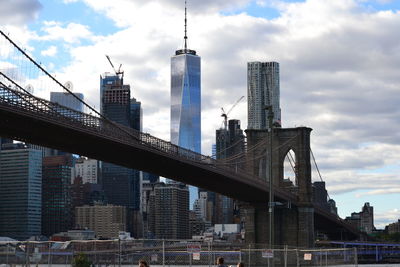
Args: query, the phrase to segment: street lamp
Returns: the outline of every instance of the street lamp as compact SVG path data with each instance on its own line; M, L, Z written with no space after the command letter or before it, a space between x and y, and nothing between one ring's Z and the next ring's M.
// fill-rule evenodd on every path
M273 234L274 222L273 218L274 214L274 202L273 189L272 168L272 156L273 148L272 150L273 132L273 120L274 114L271 105L265 107L266 110L268 110L269 132L269 200L268 204L269 220L269 248L273 250Z

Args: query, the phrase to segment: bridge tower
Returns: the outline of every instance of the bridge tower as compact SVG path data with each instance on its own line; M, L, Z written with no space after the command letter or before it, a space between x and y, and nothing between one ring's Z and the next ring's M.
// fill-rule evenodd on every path
M285 200L275 198L275 202L279 202L283 204L274 208L274 228L273 245L286 245L304 247L313 247L314 243L314 209L312 203L312 188L311 173L310 150L310 138L311 128L303 127L295 128L274 128L272 140L272 176L274 187L284 188L290 192L295 193L296 199L295 203L289 203ZM258 130L246 129L248 153L247 151L248 162L247 169L255 175L264 178L268 181L269 167L270 157L268 152L270 138L268 130ZM245 219L246 242L251 243L268 243L269 239L269 222L268 203L247 203L242 205ZM284 161L287 154L290 150L294 151L296 160L297 184L291 184L284 180ZM265 146L254 146L264 141Z

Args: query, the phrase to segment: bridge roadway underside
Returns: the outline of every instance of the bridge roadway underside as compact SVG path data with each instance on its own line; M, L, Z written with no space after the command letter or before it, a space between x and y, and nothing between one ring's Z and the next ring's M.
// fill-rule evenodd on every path
M268 198L267 190L265 183L254 181L248 182L233 175L228 176L224 173L216 171L214 167L204 167L202 163L196 163L192 161L180 159L155 150L139 144L135 145L127 145L114 140L111 140L104 136L94 135L81 129L62 126L58 125L26 113L21 114L0 109L0 136L6 137L68 152L81 155L126 167L140 170L155 174L229 196L235 199L248 202L257 202L266 203Z
M99 135L94 134L81 129L49 122L46 118L37 117L32 114L25 112L8 111L7 108L0 108L0 136L57 149L68 152L81 155L127 167L133 168L166 177L228 196L238 200L259 206L264 204L267 209L268 193L266 182L254 180L248 180L233 175L229 175L210 166L205 166L201 163L180 159L138 143L130 145ZM357 236L341 222L329 215L317 210L314 211L315 230L323 232L336 237L335 239L353 239ZM290 200L292 204L292 210L296 205L297 200L275 195L275 201L285 202ZM350 232L350 236L344 236Z

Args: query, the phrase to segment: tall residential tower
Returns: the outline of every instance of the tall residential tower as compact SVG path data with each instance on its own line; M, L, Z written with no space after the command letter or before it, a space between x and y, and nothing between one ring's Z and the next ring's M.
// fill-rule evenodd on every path
M279 63L275 62L249 62L248 65L247 75L248 91L248 129L268 129L268 110L266 110L266 106L272 106L274 115L273 122L281 124L280 94L279 69Z
M171 59L171 142L179 146L196 152L201 153L201 60L194 50L187 49L187 32L186 5L185 7L185 25L184 48L176 51L174 56ZM190 187L190 203L192 204L197 197L197 191L195 187Z

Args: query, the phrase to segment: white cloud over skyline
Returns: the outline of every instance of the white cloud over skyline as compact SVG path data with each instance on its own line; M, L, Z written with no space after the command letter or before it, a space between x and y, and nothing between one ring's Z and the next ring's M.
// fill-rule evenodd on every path
M307 126L312 128L312 147L330 194L334 199L336 194L361 191L357 196L379 195L383 197L388 193L400 195L394 188L400 188L399 172L400 168L400 109L398 105L400 101L400 47L398 29L400 22L400 12L391 10L372 10L360 4L359 0L338 0L332 1L310 0L304 2L286 3L282 1L258 1L260 6L272 6L280 12L278 17L270 19L253 16L244 9L251 1L247 0L223 1L206 0L189 2L189 47L197 51L202 58L202 152L209 155L215 139L215 130L221 126L220 107L227 109L242 95L247 96L247 61L275 61L280 62L282 123L284 127ZM29 40L58 43L65 48L71 58L70 64L57 68L57 77L63 82L71 79L77 91L83 92L89 103L99 108L99 74L112 70L105 58L106 53L111 57L115 65L123 64L126 82L131 84L132 95L142 102L144 113L144 130L158 137L169 140L170 57L183 43L183 1L177 0L130 1L126 0L80 0L90 8L110 19L119 28L110 34L98 33L85 24L62 20L42 23L41 32L33 30L26 31L26 23L35 18L40 9L40 3L33 0L30 14L21 8L19 21L0 17L0 21L18 28L17 38L30 47ZM241 119L243 129L247 127L247 105L243 102L232 111L231 118ZM227 10L243 10L229 14L223 14Z

